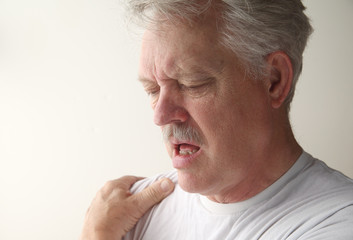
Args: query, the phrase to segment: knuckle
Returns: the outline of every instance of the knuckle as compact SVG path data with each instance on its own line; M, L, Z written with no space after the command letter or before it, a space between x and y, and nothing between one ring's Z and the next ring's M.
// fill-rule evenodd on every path
M144 203L140 201L135 201L134 204L134 208L132 212L131 210L131 215L133 218L137 218L137 219L144 215L146 211L146 207Z
M145 196L145 197L154 202L159 202L161 199L160 193L156 190L154 188L150 188L146 191Z
M129 175L125 175L120 178L123 182L124 181L129 180L134 178L134 176Z
M149 189L148 190L143 192L138 198L132 198L130 204L131 202L131 206L133 206L135 214L137 214L135 216L139 218L140 217L144 215L152 206L160 202L161 201L161 197L157 190Z
M107 181L101 188L98 192L97 196L100 196L104 201L113 197L117 197L118 199L125 198L129 197L131 195L130 188L132 184L138 180L138 178L133 176L129 176L127 175L116 179Z
M112 190L114 188L114 184L113 180L109 180L111 181L107 181L104 185L102 189L105 190Z
M115 185L113 181L107 181L99 191L99 195L104 199L108 197L113 191L115 187Z
M130 208L137 210L139 213L140 211L142 208L143 205L144 207L144 199L136 198L131 198L130 200L130 204L128 204L132 207Z

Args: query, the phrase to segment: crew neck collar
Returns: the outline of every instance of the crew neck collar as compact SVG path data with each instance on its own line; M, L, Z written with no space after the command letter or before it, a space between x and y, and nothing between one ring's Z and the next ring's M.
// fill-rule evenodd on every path
M258 204L270 198L278 192L296 176L308 164L312 161L311 156L307 153L303 151L301 155L292 167L281 177L271 185L267 188L258 194L251 198L240 202L224 204L215 202L210 200L206 196L200 195L200 201L204 208L205 208L212 213L219 214L233 214L237 212L240 212Z

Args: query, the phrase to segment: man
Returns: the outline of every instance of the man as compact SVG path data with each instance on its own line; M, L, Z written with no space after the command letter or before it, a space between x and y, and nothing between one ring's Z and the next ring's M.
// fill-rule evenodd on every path
M130 1L131 10L141 19L148 23L143 39L140 63L139 78L150 97L154 115L154 122L162 128L168 152L177 171L137 182L130 191L138 194L132 196L129 189L136 179L120 180L103 188L89 210L83 234L89 239L119 239L123 236L127 239L331 239L353 239L353 181L304 152L293 136L288 115L296 84L302 68L302 54L311 31L311 27L300 0L281 0L177 1ZM172 194L145 214L150 207L170 193L173 186L165 177L170 178L176 185ZM105 238L94 238L92 232L108 233ZM157 184L164 182L164 189Z

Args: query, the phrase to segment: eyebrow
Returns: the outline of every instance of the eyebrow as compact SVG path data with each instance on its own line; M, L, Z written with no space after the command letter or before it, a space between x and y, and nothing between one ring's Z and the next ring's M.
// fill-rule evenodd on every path
M180 73L180 74L178 77L178 79L189 82L200 81L206 81L212 78L215 78L216 75L220 73L224 70L225 65L222 63L219 67L215 68L205 68L198 66L191 67L188 71L184 73Z
M211 80L215 79L215 74L220 73L224 70L224 65L223 63L216 69L205 69L199 66L195 66L191 67L188 71L179 71L179 72L175 78L169 78L170 80L174 80L192 83L193 82L202 82ZM145 86L155 84L155 81L151 79L139 75L137 79L140 82Z
M206 82L215 80L215 77L208 73L204 72L200 72L196 73L186 74L180 75L179 79L170 79L172 80L176 80L179 82L192 84L193 83L202 82ZM137 79L145 88L155 86L156 84L159 85L154 81L149 79L141 76L140 75Z
M142 84L144 88L149 87L151 87L157 84L157 83L154 82L154 81L144 77L138 76L137 80Z
M138 76L137 80L142 83L150 82L154 82L153 81L147 78L140 76Z

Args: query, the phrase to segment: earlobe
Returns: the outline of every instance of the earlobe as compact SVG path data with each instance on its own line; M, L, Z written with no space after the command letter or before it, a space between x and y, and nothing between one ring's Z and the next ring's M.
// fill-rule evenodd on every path
M272 53L267 56L267 60L269 75L268 80L269 78L269 87L268 89L272 107L274 108L278 108L282 106L284 102L290 91L293 79L293 69L291 61L288 55L282 51L278 51Z

